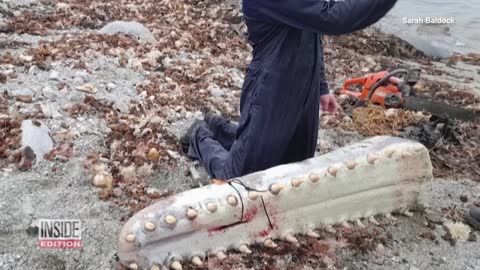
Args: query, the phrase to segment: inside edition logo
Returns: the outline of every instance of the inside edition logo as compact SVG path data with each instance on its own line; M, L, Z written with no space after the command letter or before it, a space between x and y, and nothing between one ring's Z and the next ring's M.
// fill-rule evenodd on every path
M82 247L81 232L81 221L72 219L41 219L39 226L39 233L38 246L39 248L54 249L61 249L80 248Z

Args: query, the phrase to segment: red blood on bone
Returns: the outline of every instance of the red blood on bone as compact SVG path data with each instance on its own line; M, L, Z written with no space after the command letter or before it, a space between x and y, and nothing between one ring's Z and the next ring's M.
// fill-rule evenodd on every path
M244 222L250 222L256 216L257 212L257 208L255 205L254 207L247 209L244 214L243 217Z
M269 227L259 232L259 234L261 237L265 237L269 235L269 233L273 230Z
M219 232L225 232L228 228L233 227L241 223L243 223L250 222L256 215L258 210L257 207L253 206L255 207L250 208L245 212L244 213L243 218L243 222L241 222L239 221L228 225L210 228L206 231L208 231L208 235L209 237L213 237L213 234Z

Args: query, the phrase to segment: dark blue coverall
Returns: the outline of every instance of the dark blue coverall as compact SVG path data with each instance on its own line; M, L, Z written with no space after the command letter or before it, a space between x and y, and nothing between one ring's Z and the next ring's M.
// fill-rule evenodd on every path
M243 0L243 12L248 29L249 41L253 48L253 59L248 67L243 86L240 104L241 117L238 125L218 116L207 123L202 123L193 135L190 150L202 163L213 178L225 180L283 164L300 161L314 156L318 137L320 96L329 92L325 78L321 34L333 35L346 34L366 27L378 21L395 5L395 0Z

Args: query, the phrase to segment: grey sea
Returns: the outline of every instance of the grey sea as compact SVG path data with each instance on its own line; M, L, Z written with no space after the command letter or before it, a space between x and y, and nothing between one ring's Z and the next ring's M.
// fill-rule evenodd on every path
M396 5L376 26L384 32L395 34L431 56L440 57L447 57L452 54L457 52L459 53L480 52L480 0L398 0Z

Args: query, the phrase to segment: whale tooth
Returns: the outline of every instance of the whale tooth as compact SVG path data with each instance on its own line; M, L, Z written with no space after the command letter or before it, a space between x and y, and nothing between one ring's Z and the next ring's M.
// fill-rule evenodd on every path
M358 164L359 163L353 160L349 161L346 162L346 166L349 170L353 170Z
M152 270L161 270L160 266L156 265L154 265L149 269Z
M324 229L326 232L334 234L336 233L336 231L331 225L327 225Z
M363 229L367 227L362 223L360 219L358 219L355 221L357 226Z
M156 227L154 223L150 222L146 222L144 225L144 228L149 231L151 231L155 230L155 226Z
M217 207L218 209L217 204L213 203L208 203L207 205L207 209L210 213L214 213L217 209Z
M199 267L202 267L203 266L203 262L202 261L198 256L194 256L191 261L192 261L192 263Z
M134 242L135 240L135 235L131 234L129 234L126 236L126 240L129 242Z
M227 257L227 255L222 251L218 251L216 254L217 259L222 260L226 259Z
M170 266L172 269L177 270L182 270L183 268L180 262L175 260L175 261L172 262Z
M227 202L228 204L232 206L236 206L238 203L238 201L236 197L232 195L230 195L229 197L228 195Z
M320 181L321 175L317 173L311 173L309 176L310 181L313 183L317 182L319 179Z
M292 243L292 244L296 244L298 243L298 239L293 236L294 235L288 234L285 238L286 241Z
M340 170L339 168L335 167L329 167L327 170L328 173L333 176L336 176L337 174Z
M274 242L274 241L270 239L266 239L264 242L264 246L268 247L269 248L275 248L279 246Z
M187 218L191 220L195 219L197 217L198 213L197 211L191 208L190 207L187 211Z
M320 236L319 234L313 231L310 231L305 234L309 237L315 238L319 238Z
M244 244L240 246L238 250L243 253L247 254L251 254L252 252L248 247L248 246Z
M176 220L177 221L175 217L171 215L167 215L165 218L165 222L168 224L172 225L176 224Z
M129 269L133 270L137 270L138 269L138 265L136 263L132 263L129 265Z
M413 212L409 211L408 209L404 209L401 213L406 216L408 217L412 217L414 215Z
M396 217L392 216L392 214L391 213L387 213L386 215L386 219L387 218L390 220L395 221L398 219Z
M282 184L272 184L270 188L271 193L275 195L278 195L283 188L284 190L284 185Z
M293 187L297 187L301 185L304 181L302 178L296 178L292 179L291 183Z
M343 221L341 225L346 229L351 229L351 227L348 223L347 221Z
M374 216L370 216L369 218L369 222L377 226L381 225L380 224L375 218Z
M259 192L255 191L250 191L248 194L248 195L251 200L255 200L262 196L263 195Z
M374 165L375 161L379 159L379 156L374 154L368 154L367 156L367 160L369 164Z

